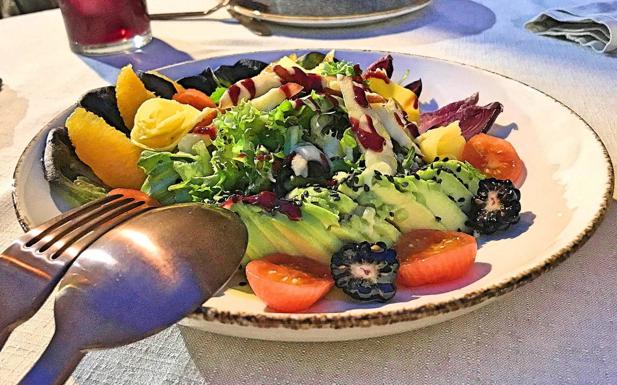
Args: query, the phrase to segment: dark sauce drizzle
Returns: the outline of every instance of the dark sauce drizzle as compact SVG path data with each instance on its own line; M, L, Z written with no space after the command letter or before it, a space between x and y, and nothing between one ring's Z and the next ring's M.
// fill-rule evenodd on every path
M257 194L248 196L236 195L232 195L228 200L224 202L222 206L229 209L236 203L242 202L244 203L258 206L271 213L277 211L287 216L291 221L299 221L303 217L299 206L292 201L277 198L276 194L271 191L265 191Z

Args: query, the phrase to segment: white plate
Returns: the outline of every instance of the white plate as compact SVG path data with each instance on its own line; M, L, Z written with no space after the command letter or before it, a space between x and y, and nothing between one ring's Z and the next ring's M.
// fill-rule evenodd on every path
M243 15L272 23L300 27L323 28L330 27L346 27L374 23L405 15L422 9L430 4L431 0L400 0L387 2L370 0L339 0L335 1L327 0L260 0L271 9L267 12L260 12L243 5L234 5L232 9Z
M228 289L205 304L201 311L182 321L185 325L228 335L262 339L292 341L328 341L365 338L396 333L444 321L469 311L533 279L560 262L586 241L603 217L613 189L613 172L607 152L595 133L578 115L546 94L509 78L469 66L432 58L393 53L395 69L394 79L400 78L406 70L410 70L409 79L422 78L424 86L421 101L433 107L464 98L479 90L482 104L499 100L504 106L504 111L499 117L492 133L506 138L514 145L527 166L528 174L522 189L522 218L519 224L499 236L482 237L476 265L468 275L452 283L412 289L401 289L393 301L386 304L359 304L346 299L336 290L307 313L297 314L283 314L266 311L262 302L247 291L246 286ZM58 214L62 202L56 203L43 176L41 160L46 134L50 128L63 124L68 110L55 119L36 136L25 150L16 168L14 200L19 221L26 229ZM248 57L268 62L290 53L285 51L266 51L220 57L166 67L161 71L171 77L177 78L198 73L205 67L233 63L238 59ZM338 50L338 57L366 66L384 53ZM238 275L233 282L238 282L243 278Z

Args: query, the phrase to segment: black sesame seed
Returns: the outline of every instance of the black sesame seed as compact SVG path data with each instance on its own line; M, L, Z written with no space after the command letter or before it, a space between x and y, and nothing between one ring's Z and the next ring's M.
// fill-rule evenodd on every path
M414 174L414 178L417 180L420 180L421 179L419 175L418 174Z
M387 180L391 183L394 183L394 180L393 176L389 175L386 176Z
M339 201L341 200L340 196L336 195L338 196L334 196L333 199L335 201Z
M465 202L465 198L463 197L462 197L458 199L458 202Z
M442 218L438 216L435 216L435 220L438 222L440 222Z
M380 181L382 180L382 176L380 175L375 174L375 179Z
M363 188L365 192L369 192L370 191L370 187L366 184L365 185L364 183Z
M242 281L237 285L242 286L246 286L248 283L244 281Z
M304 198L308 198L309 197L309 193L308 191L304 191L302 194L302 195Z
M469 185L466 183L465 182L464 187L467 189L469 189Z
M439 157L435 157L433 161L434 162L436 162L440 160L440 158Z
M314 189L316 192L320 192L323 190L319 187L315 187Z
M460 165L458 165L456 169L456 172L460 173L462 170L462 166Z
M401 186L404 187L408 187L409 185L410 184L406 181L405 181L401 183Z
M394 217L395 216L394 212L390 211L389 214L389 216Z
M448 157L444 157L443 160L443 162L445 162L449 161L449 158Z

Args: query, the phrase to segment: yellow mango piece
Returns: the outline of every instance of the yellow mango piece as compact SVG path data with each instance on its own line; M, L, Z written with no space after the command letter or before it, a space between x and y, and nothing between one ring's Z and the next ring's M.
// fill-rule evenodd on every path
M126 126L130 129L132 129L136 112L141 104L147 100L155 97L154 93L146 89L143 83L134 71L130 64L121 69L116 82L116 96L118 108L121 116Z
M460 159L466 142L461 132L458 122L454 122L447 126L432 129L419 136L416 140L426 162L432 162L436 157L443 158L447 157L451 159Z
M406 112L408 120L419 124L420 113L418 99L414 92L392 81L387 82L383 79L379 78L371 77L366 80L370 90L378 94L387 99L394 99L401 108Z
M145 178L144 172L137 165L142 149L136 146L121 132L109 125L100 117L79 106L67 119L66 125L70 139L80 160L87 164L100 179L108 186L114 188L126 188L139 189Z
M172 150L184 136L194 128L212 109L206 107L202 112L189 105L180 103L174 100L170 100L161 98L154 98L146 101L140 106L135 116L135 123L131 135L131 141L136 145L145 149L160 151Z

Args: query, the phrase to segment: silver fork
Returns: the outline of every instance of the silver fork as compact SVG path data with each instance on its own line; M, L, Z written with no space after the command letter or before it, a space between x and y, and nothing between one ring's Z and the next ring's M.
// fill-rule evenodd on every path
M0 350L13 330L34 315L49 296L71 264L85 248L113 227L141 213L157 206L152 200L113 192L111 194L65 213L31 230L12 243L0 256Z

